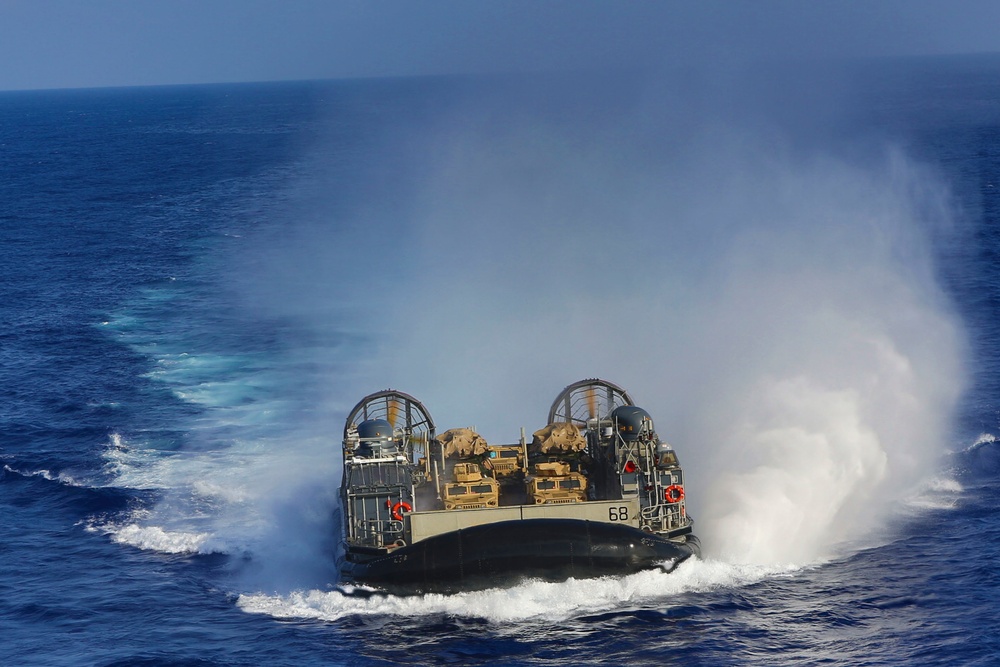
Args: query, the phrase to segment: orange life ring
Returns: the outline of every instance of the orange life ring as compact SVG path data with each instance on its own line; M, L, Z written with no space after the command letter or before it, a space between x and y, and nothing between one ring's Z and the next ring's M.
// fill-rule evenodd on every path
M674 484L667 487L664 492L665 500L670 503L675 503L683 500L685 495L683 487L675 484Z
M404 501L401 501L394 504L391 509L391 514L394 519L399 520L403 520L403 511L408 512L412 511L412 506L408 503Z

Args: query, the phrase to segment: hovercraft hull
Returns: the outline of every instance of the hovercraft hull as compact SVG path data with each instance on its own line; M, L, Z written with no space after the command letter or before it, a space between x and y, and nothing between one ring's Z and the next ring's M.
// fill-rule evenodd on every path
M560 581L570 578L588 578L660 568L668 571L691 556L699 554L700 544L693 535L670 539L625 525L570 519L534 519L518 521L506 521L474 526L434 536L418 543L400 547L385 555L370 557L349 550L342 570L347 580L397 593L457 592L509 585L525 579Z
M513 442L491 443L470 427L453 428L439 434L427 408L412 396L389 388L366 396L349 413L344 426L341 501L344 553L340 568L345 583L369 586L392 594L447 593L513 585L524 579L555 581L627 574L654 569L669 571L701 549L687 507L685 477L674 448L658 436L649 413L635 405L623 387L593 377L568 385L553 401L545 426Z

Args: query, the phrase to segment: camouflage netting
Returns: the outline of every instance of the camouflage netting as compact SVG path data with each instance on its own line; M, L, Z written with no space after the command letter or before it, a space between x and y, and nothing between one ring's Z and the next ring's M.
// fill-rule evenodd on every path
M470 428L453 428L436 437L443 449L444 455L448 457L468 458L481 455L487 452L488 445L485 439Z
M535 465L535 473L540 476L546 477L555 476L566 476L570 474L570 467L568 463L564 462L549 462L545 463L539 463Z
M557 422L549 425L533 433L532 449L545 454L557 454L583 451L586 447L586 440L576 425L568 422Z

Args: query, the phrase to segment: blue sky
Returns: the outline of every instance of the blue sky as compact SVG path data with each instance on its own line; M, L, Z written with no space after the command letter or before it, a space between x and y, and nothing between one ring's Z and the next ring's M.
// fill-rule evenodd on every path
M1000 2L993 0L719 0L642 2L573 0L0 0L0 89L55 88L408 75L468 72L580 69L778 57L929 54L1000 51Z

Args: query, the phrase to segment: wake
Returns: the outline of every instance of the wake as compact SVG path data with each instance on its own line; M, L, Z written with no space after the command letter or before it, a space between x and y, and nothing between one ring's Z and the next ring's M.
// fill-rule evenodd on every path
M875 534L914 493L936 507L959 491L947 481L920 493L920 482L933 476L964 384L965 331L937 277L934 242L953 223L948 188L933 172L893 150L871 160L784 150L759 128L721 128L678 139L667 160L651 158L644 139L660 141L658 125L633 146L618 135L534 123L434 137L446 149L410 167L425 176L403 218L357 220L335 207L281 226L281 243L261 237L230 265L257 267L253 280L239 275L258 323L237 316L192 318L184 349L168 347L176 332L137 326L125 342L157 363L154 379L201 413L184 428L188 441L180 451L152 451L136 438L109 444L106 455L118 485L159 490L158 503L106 527L114 540L145 549L238 555L251 564L233 583L242 610L276 616L333 619L351 615L444 613L500 620L563 618L600 609L659 603L681 593L743 586L833 557L851 542ZM567 378L595 376L621 382L653 415L683 461L706 560L689 560L670 575L653 572L584 582L530 583L499 591L416 598L353 595L332 589L340 416L365 391L389 385L418 394L441 424L478 424L486 439L502 443L537 413ZM319 344L275 350L265 335L217 348L228 327L263 331L269 318L315 334ZM380 247L380 262L399 272L373 272L371 253L344 250ZM614 263L595 271L594 252L610 249ZM301 276L316 274L323 289L303 290ZM358 276L381 276L359 297ZM223 306L214 294L204 293L207 314ZM294 406L309 401L314 409L306 415Z
M767 578L793 575L799 568L792 566L739 565L690 557L669 574L659 571L646 571L626 576L581 580L572 579L559 583L528 581L512 587L447 595L435 594L403 597L383 594L370 589L349 587L327 591L297 591L288 595L242 594L237 601L238 607L249 613L263 614L282 619L313 619L333 621L352 616L371 617L390 616L412 618L435 615L475 618L501 623L517 623L527 621L557 622L591 613L664 604L682 593L701 593L750 585Z

